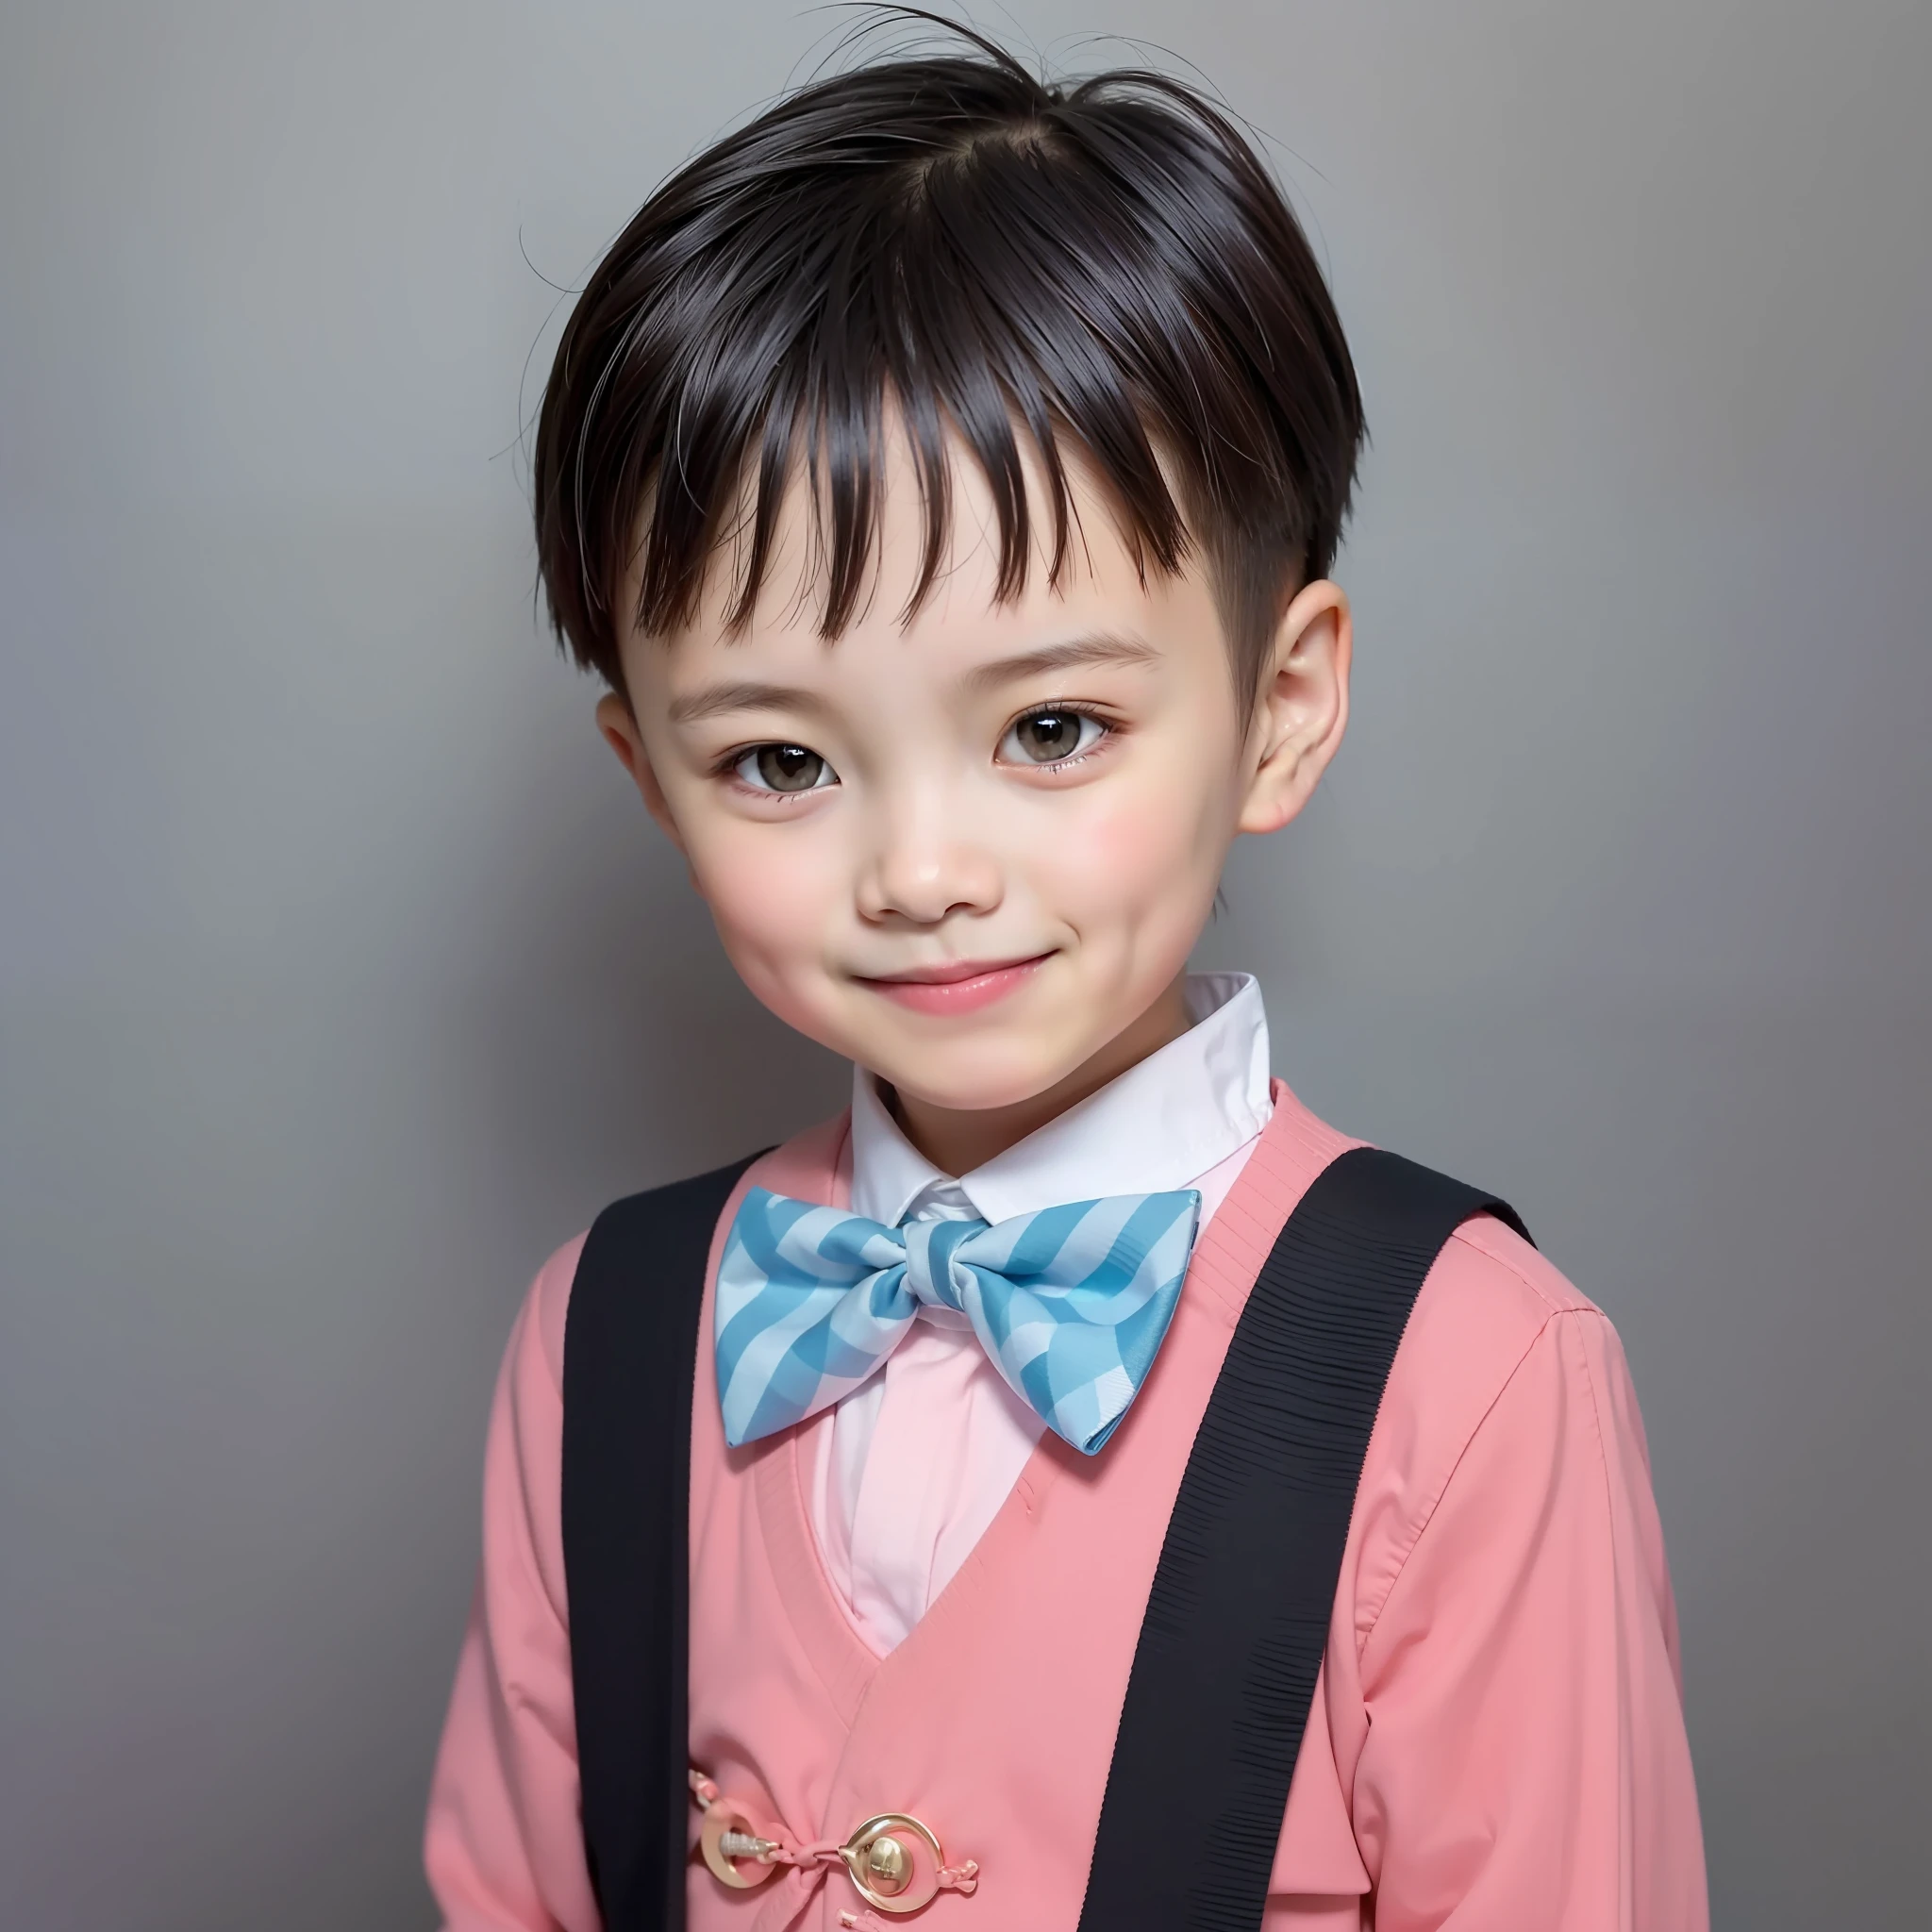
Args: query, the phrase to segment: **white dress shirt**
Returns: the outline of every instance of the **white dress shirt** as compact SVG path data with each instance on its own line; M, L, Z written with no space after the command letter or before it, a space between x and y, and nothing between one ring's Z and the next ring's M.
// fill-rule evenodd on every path
M863 1637L882 1656L899 1643L958 1569L1009 1492L1044 1426L1033 1408L1005 1382L958 1312L923 1305L911 1330L875 1375L806 1425L804 1443L812 1524L826 1570ZM865 1070L854 1068L851 1208L888 1226L922 1217L1001 1220L1060 1204L1109 1195L1194 1188L1202 1192L1201 1226L1221 1205L1272 1112L1267 1026L1257 983L1248 974L1198 974L1186 980L1191 1029L1031 1135L962 1177L943 1175L905 1137Z

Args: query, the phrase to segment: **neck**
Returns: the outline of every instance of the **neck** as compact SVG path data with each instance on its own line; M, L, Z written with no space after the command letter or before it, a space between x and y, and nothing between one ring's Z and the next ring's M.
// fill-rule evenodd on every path
M1162 994L1132 1024L1060 1081L1024 1101L988 1109L949 1109L901 1093L881 1081L881 1091L898 1124L915 1148L943 1173L956 1176L968 1174L1041 1127L1190 1029L1182 975L1177 975Z

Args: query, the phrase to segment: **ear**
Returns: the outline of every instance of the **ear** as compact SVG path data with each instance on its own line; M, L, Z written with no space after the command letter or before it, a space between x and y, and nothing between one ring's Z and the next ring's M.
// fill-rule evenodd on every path
M625 699L614 691L606 693L598 702L595 714L598 727L635 784L650 814L682 853L683 841L664 792L642 742L633 712Z
M1265 833L1280 829L1301 810L1341 744L1347 720L1353 629L1347 597L1340 586L1325 578L1303 586L1285 609L1263 664L1249 743L1251 774L1237 823L1241 832Z

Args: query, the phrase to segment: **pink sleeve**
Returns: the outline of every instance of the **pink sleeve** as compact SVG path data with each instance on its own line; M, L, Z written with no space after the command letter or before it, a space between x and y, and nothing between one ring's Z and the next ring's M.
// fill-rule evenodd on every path
M1457 1457L1360 1647L1360 1692L1368 1727L1352 1781L1355 1833L1374 1885L1376 1932L1534 1927L1542 1932L1699 1932L1708 1924L1698 1811L1682 1714L1675 1618L1641 1425L1621 1345L1607 1319L1578 1298L1541 1324Z
M433 1779L424 1848L427 1878L451 1932L597 1932L601 1924L583 1855L560 1527L561 1373L564 1315L582 1241L559 1249L540 1274L518 1317L498 1379L485 1450L482 1565Z

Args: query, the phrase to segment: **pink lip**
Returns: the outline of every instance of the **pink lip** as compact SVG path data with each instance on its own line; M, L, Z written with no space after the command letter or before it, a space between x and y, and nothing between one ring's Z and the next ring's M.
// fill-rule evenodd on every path
M977 1011L1012 992L1050 956L1045 954L995 966L978 962L955 962L889 978L865 978L860 982L897 1003L918 1012L951 1016Z

